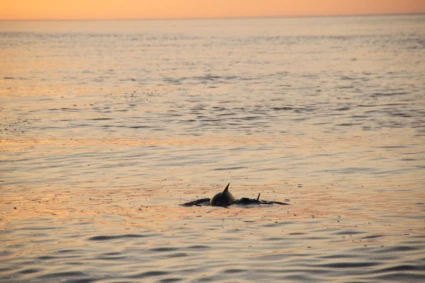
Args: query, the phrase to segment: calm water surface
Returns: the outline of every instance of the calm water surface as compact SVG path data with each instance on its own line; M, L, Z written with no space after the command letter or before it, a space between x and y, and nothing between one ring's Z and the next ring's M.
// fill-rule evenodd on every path
M201 282L205 281L370 282L387 281L424 282L425 276L425 17L409 16L218 20L50 22L0 22L0 282ZM264 200L288 201L291 206L232 207L228 208L198 207L187 208L178 205L186 201L212 196L229 182L235 197L256 197L259 192Z

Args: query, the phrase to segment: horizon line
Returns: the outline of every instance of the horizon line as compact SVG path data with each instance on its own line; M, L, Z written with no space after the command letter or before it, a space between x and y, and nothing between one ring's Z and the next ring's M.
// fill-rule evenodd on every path
M310 18L333 17L354 17L377 16L387 16L420 15L425 15L425 12L413 12L409 13L373 13L351 14L334 14L312 15L286 15L264 16L253 16L215 17L178 17L160 18L162 17L154 18L89 18L80 18L47 19L6 19L0 19L0 22L15 21L132 21L155 20L223 20L227 19L231 20L244 19L262 19L285 18Z

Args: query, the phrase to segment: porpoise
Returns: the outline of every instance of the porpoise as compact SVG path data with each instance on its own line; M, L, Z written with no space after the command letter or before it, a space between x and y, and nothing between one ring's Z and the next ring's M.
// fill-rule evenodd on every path
M230 193L229 188L230 182L223 191L224 192L217 193L210 201L210 205L215 206L227 206L231 204L236 200L234 196Z

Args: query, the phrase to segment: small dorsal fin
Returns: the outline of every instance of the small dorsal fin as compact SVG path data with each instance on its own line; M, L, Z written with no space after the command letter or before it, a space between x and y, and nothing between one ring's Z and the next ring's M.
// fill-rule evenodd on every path
M229 183L223 191L223 193L227 191L228 191L228 190L230 183Z

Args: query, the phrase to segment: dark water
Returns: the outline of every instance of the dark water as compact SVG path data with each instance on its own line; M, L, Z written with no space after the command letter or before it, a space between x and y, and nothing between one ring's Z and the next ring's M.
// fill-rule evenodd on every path
M425 280L425 106L424 16L368 17L162 21L72 22L0 22L0 282L101 282L250 281L421 282ZM264 200L289 201L290 206L232 207L227 209L207 207L181 208L180 203L198 198L211 197L229 182L234 196L255 198L259 192Z

